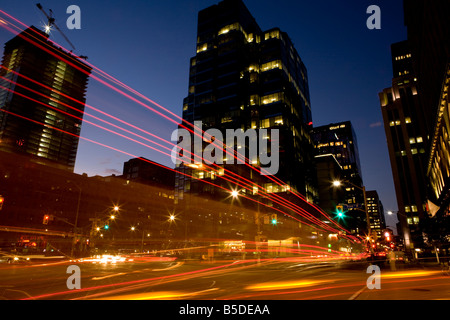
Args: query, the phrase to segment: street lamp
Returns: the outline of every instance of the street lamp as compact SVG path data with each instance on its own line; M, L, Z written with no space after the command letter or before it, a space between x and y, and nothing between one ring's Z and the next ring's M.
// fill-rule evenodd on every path
M337 180L335 180L334 182L333 180L333 184L335 187L339 187L341 184L341 182Z
M345 180L343 182L349 184L358 189L362 190L364 199L364 211L366 216L368 232L369 236L371 234L370 219L369 215L368 214L367 206L366 191L365 186L363 186L361 187L356 185L349 181ZM333 186L338 187L339 187L342 185L342 181L336 180L333 181Z
M77 188L79 192L78 197L76 213L75 222L73 226L74 226L74 238L72 242L71 252L71 256L72 258L74 253L75 239L78 227L78 220L80 208L81 198L82 192L82 188L76 183L70 180L67 180L68 185L70 183L71 183Z

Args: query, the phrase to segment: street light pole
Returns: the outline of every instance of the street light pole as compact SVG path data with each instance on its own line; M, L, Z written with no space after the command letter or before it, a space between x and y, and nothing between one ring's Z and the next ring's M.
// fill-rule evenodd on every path
M78 185L72 181L69 180L66 182L71 183L77 187L79 191L77 205L75 221L74 226L74 236L72 244L71 253L71 257L73 257L75 241L77 230L79 212L81 200L82 188Z
M344 182L349 184L361 190L362 190L364 199L364 210L366 217L367 223L367 227L369 238L371 235L371 229L370 222L370 218L368 214L367 205L366 191L365 186L360 187L347 180L344 180ZM333 183L334 186L340 186L341 184L341 182L336 180ZM373 249L371 245L370 247L372 252L373 252Z

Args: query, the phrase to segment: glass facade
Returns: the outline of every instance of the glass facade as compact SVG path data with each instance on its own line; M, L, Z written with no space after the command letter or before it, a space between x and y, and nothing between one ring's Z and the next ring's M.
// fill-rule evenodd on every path
M73 171L75 162L84 109L86 87L91 69L73 56L55 47L47 40L48 35L33 27L31 27L6 43L2 63L0 87L0 149L6 151L24 153L37 158L47 160L54 164ZM35 42L45 50L30 42Z
M198 16L197 53L191 60L188 95L183 101L183 119L188 122L202 121L203 129L214 128L224 131L228 129L265 129L276 128L280 130L280 166L276 177L285 182L287 186L276 188L269 185L271 192L284 192L292 188L305 195L309 202L317 201L317 187L316 176L313 160L313 145L310 133L312 125L307 74L306 68L287 34L276 28L263 32L242 1L225 1L200 11ZM202 184L180 175L177 185L179 196L190 189L201 193ZM253 177L254 172L241 172L244 168L236 169L227 165L226 169L237 170L246 177ZM253 164L259 164L259 160L251 159Z

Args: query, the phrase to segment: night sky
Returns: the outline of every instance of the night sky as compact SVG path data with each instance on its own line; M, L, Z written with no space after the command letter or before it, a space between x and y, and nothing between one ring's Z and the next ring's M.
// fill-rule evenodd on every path
M294 1L244 0L246 5L263 31L277 26L289 35L308 70L313 122L314 126L350 120L356 132L362 169L363 180L367 190L377 190L386 210L397 210L394 188L378 95L385 88L391 86L392 72L390 44L407 39L401 0L306 1L298 0ZM126 0L89 1L41 0L44 10L52 9L58 25L75 46L74 53L87 56L89 62L181 117L183 100L188 94L189 59L196 54L197 12L220 1L213 0L179 1L170 0L158 1ZM97 81L90 79L86 103L168 140L176 125L138 104L120 95ZM131 157L80 139L75 172L91 175L122 174L123 163ZM84 122L81 136L109 145L137 156L142 156L173 168L169 157ZM36 6L37 0L3 1L0 8L28 25L43 26L47 19ZM81 30L69 30L66 26L67 15L66 8L73 3L81 8ZM378 5L381 9L381 30L369 30L366 26L367 15L366 10L369 5ZM66 48L71 48L58 31L53 30L50 38ZM9 32L0 27L0 43L4 43L14 36ZM388 226L393 226L393 222L388 218ZM88 114L100 115L87 109Z

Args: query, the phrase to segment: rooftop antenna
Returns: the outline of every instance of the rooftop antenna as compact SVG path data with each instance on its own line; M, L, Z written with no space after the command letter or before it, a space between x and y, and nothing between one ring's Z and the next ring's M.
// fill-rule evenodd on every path
M53 18L53 12L50 8L49 10L49 14L45 11L40 3L37 3L36 6L43 12L46 17L48 22L46 26L45 27L45 33L49 34L52 26L54 26L60 33L74 50L75 50L75 47L74 46L62 31L55 22L55 18Z

